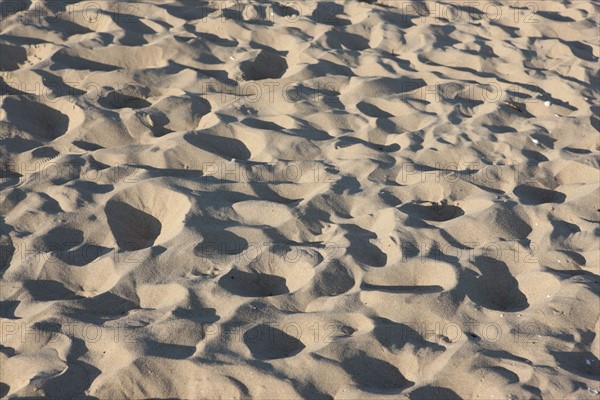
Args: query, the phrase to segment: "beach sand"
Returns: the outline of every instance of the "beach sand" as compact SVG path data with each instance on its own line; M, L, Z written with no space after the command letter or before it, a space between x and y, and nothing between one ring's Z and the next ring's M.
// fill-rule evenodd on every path
M248 2L154 1L135 3L112 1L65 2L21 0L1 2L0 41L0 397L100 398L275 399L317 398L322 399L597 399L600 388L600 187L599 2L590 0L449 2L397 1Z

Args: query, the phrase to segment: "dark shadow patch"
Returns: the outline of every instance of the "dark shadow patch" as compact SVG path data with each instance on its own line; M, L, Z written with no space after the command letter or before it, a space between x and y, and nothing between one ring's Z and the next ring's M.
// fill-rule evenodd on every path
M370 117L377 118L389 118L395 116L383 110L372 104L366 102L360 101L362 102L357 103L357 108L364 114Z
M51 147L47 146L42 146L44 147L39 147L35 149L31 153L33 157L38 158L53 158L59 155L60 154L58 151Z
M156 137L161 137L173 132L175 131L166 127L171 121L166 115L161 112L155 112L149 113L147 115L153 123L149 127L153 136Z
M211 109L210 102L198 95L188 94L184 96L171 96L164 98L159 101L151 108L147 110L147 114L153 123L150 127L153 131L154 136L161 136L167 133L175 131L184 131L196 128L203 117L210 113ZM142 94L146 94L142 90L138 90Z
M504 378L508 384L515 384L519 382L519 376L515 373L503 367L495 366L491 367L481 369L484 371L489 371Z
M111 252L111 248L95 245L86 244L69 251L63 251L55 253L54 256L65 263L69 265L82 267Z
M52 140L61 136L67 132L69 123L69 117L61 112L55 109L38 102L24 98L17 99L12 97L9 97L4 100L3 107L6 112L8 120L18 129L30 134L35 137L40 137L47 140Z
M498 134L513 133L518 132L515 128L510 126L496 125L489 125L484 123L482 126L490 131L490 132ZM458 124L462 121L457 121Z
M402 256L404 261L416 257L421 253L419 248L419 244L408 240L404 240L400 239L400 245L402 252Z
M594 50L592 46L586 44L580 41L569 41L563 40L559 38L558 40L569 47L574 56L586 61L597 63L598 61L594 54Z
M0 18L3 20L7 18L20 12L24 12L30 8L32 4L32 0L20 0L19 2L13 3L5 3L3 7L0 7Z
M0 96L7 96L14 95L20 97L32 97L31 95L27 93L17 89L11 86L10 84L18 86L18 82L10 81L10 79L8 83L1 77L0 78Z
M333 260L327 264L323 270L316 274L316 276L312 279L313 289L318 296L336 296L348 292L355 284L355 279L352 273L338 260Z
M386 191L382 190L378 194L380 198L387 206L392 207L396 207L401 204L402 204L402 201L392 194Z
M160 234L162 226L160 220L149 214L137 209L126 203L113 200L109 200L106 205L105 211L110 229L119 247L123 250L138 250L152 246L155 240Z
M349 195L355 194L361 192L361 185L357 178L352 176L342 176L331 186L331 190L336 194L342 195L345 194L351 194Z
M68 360L68 367L66 371L58 376L47 381L43 387L47 397L52 398L72 399L79 398L85 399L90 398L85 394L93 382L101 373L99 369L87 363L77 360ZM94 330L89 331L94 333Z
M279 276L261 273L253 271L252 273L241 271L236 269L232 269L219 280L219 285L229 292L233 294L245 297L263 297L274 296L289 293L285 278Z
M515 212L515 207L517 203L513 201L506 201L495 206L488 215L494 220L489 222L508 232L515 238L526 239L532 231L532 227Z
M275 131L280 132L284 130L284 128L274 122L266 121L250 117L247 117L241 121L241 123L252 128L263 130L271 130Z
M519 290L518 283L507 267L506 263L491 257L483 256L477 256L473 263L479 270L482 274L478 275L470 270L465 271L465 281L467 290L467 294L472 301L479 305L488 309L500 311L523 311L529 307L527 297Z
M320 60L314 64L306 65L306 70L317 77L331 75L347 76L350 77L355 76L355 75L351 68L345 65L337 64L330 61L324 60Z
M569 250L556 250L559 252L563 254L572 260L572 261L580 266L585 266L587 262L586 258L580 253L575 251Z
M558 22L574 22L576 21L567 16L560 15L558 12L554 12L546 11L536 10L535 14L547 19Z
M300 13L296 8L290 7L289 7L278 2L274 2L272 8L274 13L280 17L288 18L293 17L297 17L301 14ZM286 3L289 4L291 3Z
M10 265L16 250L11 238L7 235L0 235L0 278L1 278Z
M77 191L86 201L92 201L92 195L99 194L105 194L111 192L115 187L111 184L99 184L93 181L76 180L71 182L68 186L73 189ZM101 171L98 168L97 171Z
M341 361L342 367L363 390L373 393L382 393L390 389L403 389L412 386L413 382L408 381L395 366L383 360L377 359L369 356L361 351L356 355Z
M85 141L77 140L72 142L73 144L83 150L88 151L93 151L101 149L105 148L104 147L100 145Z
M514 188L513 193L518 197L521 204L528 205L537 205L549 203L564 203L567 196L563 193L556 191L523 184L524 185L519 185Z
M549 161L549 159L544 155L536 151L528 150L524 149L523 148L522 153L527 159L528 157L528 163L531 164L537 164L537 163Z
M277 79L282 77L288 69L288 65L286 59L274 53L262 49L254 60L245 61L241 63L239 68L243 74L243 80L253 81L268 79Z
M77 229L61 226L49 230L44 236L36 239L34 246L38 249L47 252L59 252L71 249L83 243L84 239L83 231Z
M0 71L14 71L19 69L20 65L27 61L27 53L25 49L21 47L4 44L0 44Z
M192 133L184 135L184 139L189 143L203 150L224 158L245 160L249 159L251 155L250 151L243 142L237 139L211 135L203 132L201 133Z
M248 242L243 238L233 233L226 230L221 230L217 227L210 229L206 226L200 226L199 229L203 236L210 237L210 240L205 240L194 247L194 254L198 257L220 263L224 263L228 261L228 258L238 255L248 249Z
M50 68L52 70L68 70L70 69L74 70L101 71L109 72L121 69L120 67L116 66L93 61L66 53L65 51L59 50L50 58L53 62Z
M328 25L337 26L341 26L350 25L351 21L347 19L342 18L341 15L344 14L344 5L328 1L316 2L316 7L312 13L311 18L314 22Z
M443 200L442 202L429 205L425 205L414 203L408 203L401 206L398 209L411 217L418 218L427 221L432 221L439 222L448 221L464 215L464 211L460 207L447 204L447 201Z
M600 375L600 362L596 356L590 352L563 352L551 351L550 354L554 357L560 368L570 373L583 377L597 380Z
M381 345L391 352L395 352L402 349L408 343L416 349L428 349L432 351L444 351L445 347L439 344L432 342L426 340L423 335L423 327L417 325L413 327L406 324L400 323L384 318L377 317L373 319L374 327L373 334Z
M593 128L598 132L600 132L600 119L596 117L592 116L590 118L590 123Z
M534 139L535 139L541 144L546 147L550 149L554 149L554 144L557 140L546 134L542 133L534 133L530 136ZM535 126L539 128L537 125Z
M425 286L421 285L378 285L366 283L363 282L361 285L361 289L367 291L378 291L388 293L393 293L402 294L406 293L419 294L424 294L437 293L441 292L445 289L438 285L429 285Z
M561 152L571 153L581 155L590 154L593 152L592 151L588 149L583 149L570 147L566 147L562 149L561 148Z
M0 382L0 398L4 398L10 391L10 386L2 382Z
M101 324L106 320L117 319L121 317L131 310L139 308L137 304L129 300L109 292L106 292L96 296L82 299L77 301L74 307L67 312L68 316L73 319L89 323Z
M8 301L0 301L0 318L13 319L19 319L14 314L16 310L16 309L20 303L20 301L6 300Z
M426 386L416 389L408 394L409 400L462 400L462 398L452 390L447 388L442 387L430 386Z
M335 29L331 30L325 34L325 41L327 46L332 49L347 49L359 51L369 49L369 43L368 39L360 35L339 30Z
M42 82L49 92L48 94L44 93L44 97L49 98L58 98L66 96L69 96L69 101L72 102L74 96L80 96L86 94L85 90L68 85L60 76L52 74L44 70L36 69L35 71L38 75L42 77Z
M5 355L5 356L9 358L14 356L17 354L15 349L11 347L4 346L0 344L0 353ZM1 393L0 396L2 396Z
M422 149L423 149L422 143L424 142L423 134L422 130L417 132L410 132L407 136L409 137L410 141L408 148L411 152L416 152Z
M198 309L187 309L178 307L172 311L173 317L186 320L197 323L206 324L206 325L216 323L220 318L216 313L216 309L212 308L204 308L199 304L197 303Z
M95 32L86 27L64 18L60 18L60 15L52 15L44 18L46 21L48 28L52 30L64 34L60 36L65 38L69 38L74 35L85 34Z
M340 226L348 232L344 236L350 241L350 245L348 249L349 254L353 257L358 264L373 267L383 267L387 262L387 254L383 252L376 246L370 242L370 239L376 239L377 235L370 231L363 229L356 225L349 225L345 224Z
M30 294L34 301L44 301L67 300L72 300L82 298L73 292L65 287L63 283L51 280L25 280L23 286Z
M480 351L482 355L496 359L500 358L503 359L527 364L532 366L532 361L528 359L515 355L505 350L484 350Z
M286 358L291 357L301 352L306 347L301 341L281 330L265 324L260 324L246 331L243 336L244 342L254 357L261 360L268 360Z
M208 15L216 11L217 9L213 7L209 7L215 3L205 2L191 3L187 3L173 4L163 4L157 3L156 6L165 9L167 13L177 18L189 21L200 20L200 19L204 20Z
M175 344L159 342L154 340L148 340L143 343L144 350L146 355L159 357L169 359L182 360L188 358L194 354L196 350L195 346L190 346Z
M98 99L98 104L103 107L109 109L121 109L125 108L138 109L147 107L151 105L151 103L144 99L136 96L123 93L115 90L112 90L107 93Z

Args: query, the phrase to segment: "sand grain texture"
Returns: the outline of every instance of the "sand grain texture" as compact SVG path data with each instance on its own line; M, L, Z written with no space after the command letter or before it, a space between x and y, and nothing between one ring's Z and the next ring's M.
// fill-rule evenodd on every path
M204 398L596 399L600 388L600 171L599 4L594 0L510 2L332 1L313 2L229 1L150 1L135 3L108 1L89 2L3 1L0 29L0 397L99 398Z

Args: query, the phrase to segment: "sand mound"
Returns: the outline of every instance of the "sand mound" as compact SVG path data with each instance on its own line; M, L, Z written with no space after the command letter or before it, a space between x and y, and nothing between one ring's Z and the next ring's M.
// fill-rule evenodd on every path
M131 251L138 250L168 241L178 234L183 227L185 217L190 208L191 204L185 195L154 185L149 182L145 182L117 193L108 200L105 207L105 212L110 229L119 248Z

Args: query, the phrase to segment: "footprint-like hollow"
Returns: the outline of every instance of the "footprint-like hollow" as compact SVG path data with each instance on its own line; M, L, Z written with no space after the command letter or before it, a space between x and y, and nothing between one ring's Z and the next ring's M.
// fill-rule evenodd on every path
M289 293L285 278L279 276L255 272L247 272L236 269L232 269L219 280L219 285L231 293L241 296L248 297L261 297L274 296Z
M504 262L487 256L477 256L474 261L481 274L477 276L468 278L469 296L472 301L481 306L492 310L503 311L522 311L528 308L530 305L526 296L519 288L519 284Z
M260 324L250 329L244 333L243 338L244 342L254 357L258 359L265 360L278 359L291 357L301 352L306 347L297 337L292 336L293 330L290 335L284 331L265 324Z
M211 106L209 102L202 97L191 94L183 96L169 96L161 99L151 106L149 111L155 128L160 126L168 129L172 131L183 131L196 129L201 119L211 111Z
M84 239L84 234L81 230L63 226L59 226L52 229L45 234L34 241L34 247L39 250L51 252L59 252L69 250L83 243Z
M384 389L400 389L412 386L414 383L406 379L401 373L397 367L383 360L374 358L368 355L361 350L359 353L350 358L344 359L341 363L343 368L363 390L373 393L377 393Z
M418 388L409 393L409 398L412 400L430 400L434 399L455 400L459 400L462 398L452 390L447 388L428 385L423 387Z
M249 261L248 265L234 268L220 279L219 284L223 288L233 294L246 297L262 297L275 296L294 292L309 284L313 279L315 262L319 262L318 253L293 246L283 245L262 245L252 244L251 246L239 252L235 249L233 257L240 261L245 260ZM231 250L231 241L225 246ZM212 251L217 250L213 247Z
M351 271L348 270L342 263L337 260L333 260L332 262L326 264L325 268L317 273L313 281L313 289L316 294L320 296L336 296L345 293L354 287L355 283L355 279Z
M122 90L111 90L98 99L98 104L103 107L109 109L121 109L125 108L138 109L147 107L151 105L151 103L144 99L144 90L139 88L125 86Z
M518 197L521 204L528 205L538 205L548 203L563 203L566 199L566 195L560 192L528 185L519 185L514 188L513 193Z
M40 137L44 139L53 140L65 134L69 128L69 124L70 120L68 116L56 109L41 103L25 98L6 97L3 103L3 108L6 113L6 119L18 129L34 136Z
M189 199L184 195L161 186L150 183L142 183L125 190L112 197L106 204L105 209L108 224L117 244L120 249L130 251L143 249L159 243L163 243L175 237L183 228L185 216L189 210L191 205Z
M458 206L449 205L445 202L437 203L429 205L425 205L413 203L408 203L399 207L401 211L412 217L419 218L423 220L441 222L450 220L464 215L464 211Z
M124 202L111 200L107 204L105 210L107 215L108 223L119 247L124 250L137 250L152 246L161 233L162 225L160 221L152 215L136 208Z
M0 54L2 54L2 57L0 57L0 71L13 71L19 69L19 66L27 61L27 53L24 48L5 44L0 44Z
M9 235L0 235L0 278L8 268L15 253L15 248L11 239Z
M250 81L281 78L288 69L288 65L286 59L274 53L264 50L262 50L254 60L246 61L240 64L240 69L243 74L244 79Z

